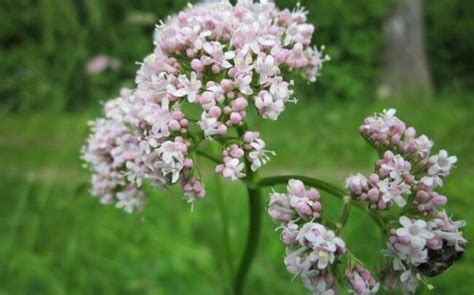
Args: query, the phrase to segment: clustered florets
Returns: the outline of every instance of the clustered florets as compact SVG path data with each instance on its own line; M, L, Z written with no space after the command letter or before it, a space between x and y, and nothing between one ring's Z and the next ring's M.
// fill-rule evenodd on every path
M329 269L330 265L336 263L338 256L345 253L345 244L343 240L335 235L334 231L328 229L323 225L314 221L320 219L322 207L320 201L320 193L314 188L306 189L303 181L291 179L288 183L286 194L272 192L270 196L270 201L268 211L271 218L276 222L280 223L282 232L282 240L286 246L286 255L284 262L287 268L288 272L296 276L300 276L306 288L316 294L334 294L337 290L338 285Z
M391 229L387 249L382 252L383 254L391 259L391 264L383 271L383 275L386 279L385 282L387 287L392 288L396 286L397 277L401 283L404 293L414 293L420 281L422 281L424 275L429 276L433 276L438 275L463 255L464 247L467 242L463 237L459 229L465 225L465 221L452 221L447 215L445 211L440 211L435 218L428 221L421 219L411 219L406 216L401 216L399 220L401 227Z
M402 208L401 215L399 222L403 227L390 229L388 249L384 250L384 254L392 258L392 265L384 271L386 287L394 287L396 282L401 281L404 293L413 293L423 276L439 274L438 270L431 269L430 262L443 253L452 252L452 257L444 258L452 261L438 261L448 266L459 258L467 241L463 237L459 229L464 225L463 221L453 222L444 211L439 211L440 207L446 204L447 198L434 190L443 185L443 179L449 175L451 169L458 159L454 156L449 156L445 150L441 150L438 154L430 155L433 143L426 135L416 136L416 130L412 127L406 128L406 124L396 117L394 108L379 114L365 119L360 129L361 134L370 144L374 146L382 157L376 161L375 172L367 177L359 173L352 175L345 180L345 186L354 200L367 203L369 210L387 210L394 204Z
M451 169L458 159L454 156L449 156L445 150L441 150L438 154L430 156L432 142L427 136L423 135L416 137L416 130L412 127L406 128L405 123L396 117L394 108L377 115L366 118L360 129L362 136L377 149L382 156L376 163L376 171L367 177L359 173L346 178L345 184L353 198L361 201L368 202L371 209L385 210L394 204L404 208L408 201L422 214L426 216L436 214L438 208L446 203L447 198L437 193L435 189L443 185L443 179L449 175Z
M154 37L155 51L145 58L136 76L136 88L132 90L123 90L119 98L110 101L105 104L105 119L99 119L95 124L82 156L94 172L92 193L106 203L121 201L117 206L125 208L129 212L142 208L144 197L140 190L143 180L149 180L161 188L180 182L186 198L190 202L205 195L204 186L196 170L193 153L204 139L219 141L223 147L223 162L215 169L223 176L233 180L245 177L246 162L254 172L267 162L272 152L265 150L265 143L256 132L239 133L236 139L234 128L243 128L249 107L253 106L262 118L276 120L288 102L294 101L292 86L293 82L285 79L284 74L293 71L300 73L307 80L314 82L326 58L317 48L311 46L311 38L314 31L313 25L306 23L306 11L299 7L295 11L277 9L274 3L265 0L255 3L251 0L241 0L234 6L225 0L195 5L168 19L157 27Z
M292 179L288 182L287 193L271 192L268 213L273 220L280 223L282 232L281 238L287 248L284 261L290 274L301 276L304 284L313 294L336 294L343 281L338 274L338 269L329 266L346 262L345 279L350 293L369 295L378 293L380 286L377 279L384 283L384 287L388 289L396 287L399 282L405 294L414 293L420 281L424 281L424 277L438 275L461 257L467 242L463 237L460 229L465 225L465 221L453 221L440 207L447 203L447 198L437 193L435 189L441 186L457 159L443 150L435 155L429 155L433 144L429 138L424 135L417 137L414 127L406 128L404 123L395 116L395 110L391 109L375 116L366 118L360 130L365 139L376 148L381 158L375 162L375 172L367 177L359 173L350 176L345 181L349 196L344 199L344 207L354 203L368 212L388 234L387 249L382 250L384 263L376 279L367 269L347 248L342 239L336 236L347 221L348 211L343 210L340 223L336 224L321 215L321 202L319 192L312 188L307 190L301 181ZM394 203L398 206L397 210L390 210ZM328 225L337 231L327 229Z

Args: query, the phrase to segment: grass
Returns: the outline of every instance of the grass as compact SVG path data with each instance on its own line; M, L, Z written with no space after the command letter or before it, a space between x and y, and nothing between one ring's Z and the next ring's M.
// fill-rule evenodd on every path
M0 120L0 260L0 294L224 294L229 292L218 200L212 175L208 177L208 196L197 204L192 213L176 188L167 193L150 191L150 202L142 214L128 215L110 206L103 206L89 196L88 172L81 168L79 150L87 134L86 122L94 117L93 113L60 114L4 115ZM306 101L288 108L276 123L252 118L250 125L261 132L269 147L279 154L262 170L262 175L301 174L316 177L340 184L347 175L356 171L369 172L376 155L358 135L357 127L365 116L389 106L397 106L400 118L435 140L435 149L444 148L459 157L458 166L447 180L442 192L450 197L447 209L457 218L467 219L466 237L472 240L474 216L471 198L474 189L474 151L473 106L470 100L440 99L430 103L385 101L341 103ZM282 262L284 247L278 240L274 225L265 214L262 235L256 259L249 275L246 294L306 294L299 281L292 282ZM241 184L223 181L223 199L230 220L229 225L233 263L235 268L245 242L247 219L247 201ZM474 277L474 256L469 246L463 259L440 277L429 280L436 288L433 294L457 294L472 294L474 282L460 279ZM377 258L378 237L369 220L354 209L344 237L358 255L372 262ZM338 215L337 202L323 195L324 206L331 214ZM211 175L212 166L203 159L200 164L205 175ZM420 294L428 294L427 290L420 288Z

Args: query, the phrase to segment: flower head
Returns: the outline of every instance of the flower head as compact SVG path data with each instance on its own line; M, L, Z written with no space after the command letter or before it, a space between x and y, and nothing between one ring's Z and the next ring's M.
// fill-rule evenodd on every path
M133 184L139 190L144 181L149 181L157 187L180 183L187 200L191 201L203 197L205 190L192 158L197 146L204 140L218 139L223 145L223 162L216 167L216 171L225 177L233 180L245 177L247 170L256 171L266 164L274 153L268 150L264 141L258 136L249 141L243 133L236 139L229 139L228 132L233 128L244 128L247 114L253 107L263 119L277 120L294 92L289 87L294 83L282 74L281 68L298 73L310 81L315 80L326 58L320 50L310 47L314 27L306 22L306 12L300 11L279 10L273 2L240 0L234 5L226 1L213 1L192 5L158 25L154 34L154 51L144 58L136 75L135 88L122 91L120 97L109 101L105 105L105 119L98 120L84 151L83 158L94 172L93 194L101 197L104 203L120 201L120 207L124 207L124 194L116 195L129 184ZM109 61L102 57L90 64L90 72L102 70ZM199 120L192 119L196 107L201 116Z

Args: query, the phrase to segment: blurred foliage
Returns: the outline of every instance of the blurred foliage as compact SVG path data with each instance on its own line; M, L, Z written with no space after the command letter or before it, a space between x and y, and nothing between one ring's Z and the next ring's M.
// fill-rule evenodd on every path
M183 8L188 0L130 1L100 0L2 0L0 6L0 73L2 80L0 87L0 107L15 111L34 110L40 109L54 111L83 109L89 106L97 106L97 102L115 96L121 87L133 85L134 74L137 69L136 63L152 50L152 35L154 24ZM319 80L316 84L297 83L297 97L350 100L374 97L381 77L381 54L383 39L381 32L383 20L397 0L382 1L346 0L304 0L300 3L309 11L309 21L317 26L314 41L318 46L326 44L326 51L333 60L326 64ZM427 34L430 62L436 86L441 89L448 85L463 89L473 85L473 62L468 56L474 49L472 35L474 31L474 20L469 16L473 13L474 2L468 0L426 1ZM104 54L122 60L122 68L118 71L108 71L95 75L85 75L84 65L97 54ZM298 0L276 0L277 6L293 8L297 5Z
M53 111L82 108L89 105L92 101L96 102L117 94L120 87L132 83L137 66L134 62L139 61L152 50L152 32L156 23L171 13L185 6L186 0L160 0L159 4L155 1L140 0L128 1L102 0L3 0L0 5L0 75L2 79L0 86L0 103L14 110L45 109ZM87 76L84 72L84 67L88 60L101 53L121 59L123 66L119 72L109 71L100 75Z
M381 33L382 21L393 1L371 1L369 6L365 0L354 0L350 1L342 0L307 0L301 1L291 0L276 1L280 7L295 7L298 2L309 11L308 18L309 22L315 25L316 30L312 41L318 46L325 45L325 51L332 60L324 65L322 75L317 83L304 87L300 81L295 88L298 96L321 98L336 98L344 100L350 100L360 98L373 97L375 93L377 84L381 74L380 60L379 59L383 43L383 37Z
M425 1L426 9L427 35L427 48L435 86L439 88L442 86L461 90L474 89L474 59L471 57L474 52L474 16L474 1L468 0L452 0L448 1Z

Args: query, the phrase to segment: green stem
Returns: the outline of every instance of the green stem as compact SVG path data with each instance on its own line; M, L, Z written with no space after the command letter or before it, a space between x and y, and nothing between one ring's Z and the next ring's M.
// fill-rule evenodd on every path
M342 230L347 222L350 214L352 205L351 204L351 200L349 196L345 196L343 199L343 207L342 212L339 223L340 224L340 228L339 226L337 233L338 235Z
M258 175L252 171L250 163L248 159L244 157L245 158L246 176L244 179L244 184L246 185L248 197L249 219L249 225L246 246L237 272L234 279L234 294L237 295L243 294L246 276L250 268L251 263L255 255L257 249L261 225L261 213L262 209L261 190L255 183ZM244 125L237 127L238 136L242 138L248 126Z
M218 174L214 174L214 178L215 190L217 197L218 204L220 213L223 235L223 242L224 246L225 258L227 266L227 270L229 279L231 280L233 273L233 267L231 246L230 240L228 216L224 198L222 186L220 177ZM213 150L216 149L214 144L213 146Z
M249 227L246 246L236 275L234 279L234 295L243 294L244 285L246 277L257 248L260 233L261 217L261 212L262 208L261 201L261 193L260 189L258 189L247 187L248 196L249 200Z

